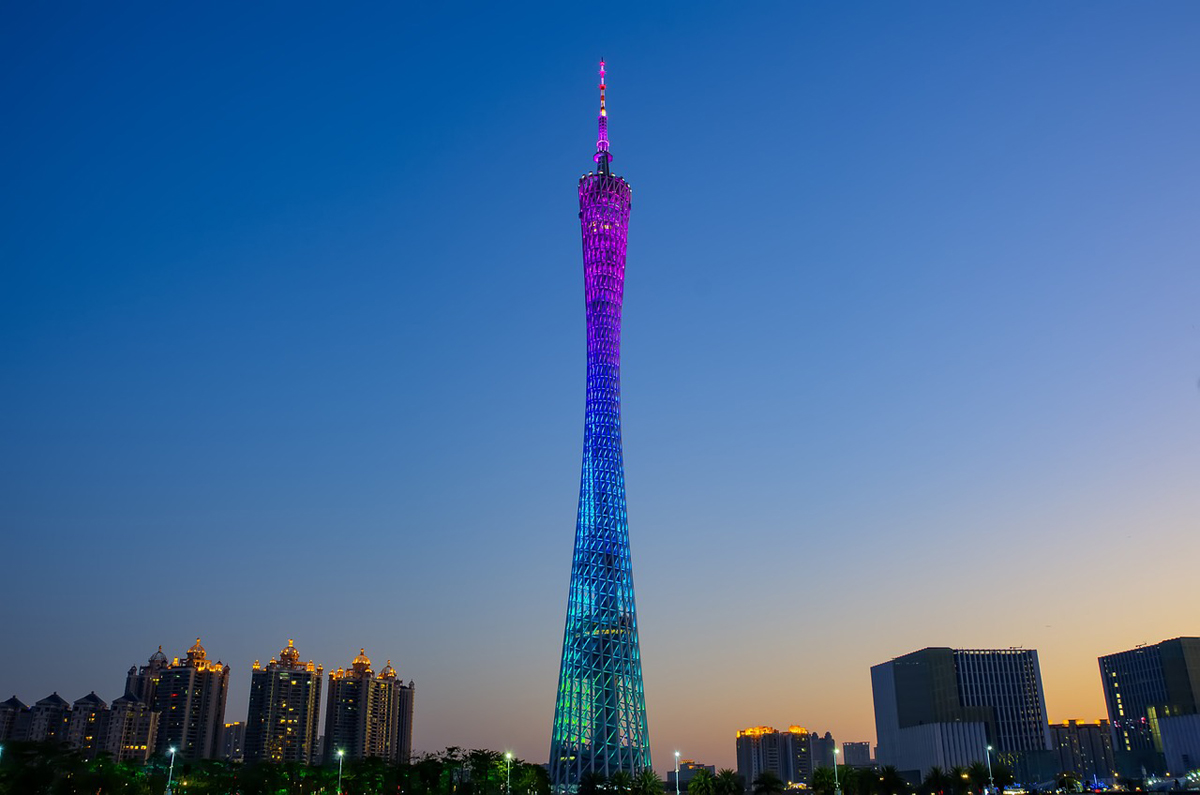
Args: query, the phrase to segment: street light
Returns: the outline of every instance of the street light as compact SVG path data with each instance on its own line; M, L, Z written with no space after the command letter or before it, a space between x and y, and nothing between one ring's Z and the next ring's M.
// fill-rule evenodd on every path
M171 786L173 778L173 767L175 758L176 750L174 746L169 747L169 752L171 756L171 760L169 770L168 780L165 791L165 795L172 795L172 790Z
M839 783L837 766L837 758L840 750L835 746L833 750L834 758L835 793L835 795L841 795L840 783Z
M988 745L986 748L987 754L987 761L989 776L989 788L995 793L995 788L990 758L990 754L992 750L992 746Z
M511 766L513 755L511 752L506 752L505 754L506 764L506 795L510 795L511 791Z
M676 795L680 795L680 780L679 775L680 753L677 749L674 753L675 761L675 771L676 775L675 784Z
M339 761L337 795L341 795L342 791L341 782L342 784L342 768L345 751L341 749L338 749L337 754Z

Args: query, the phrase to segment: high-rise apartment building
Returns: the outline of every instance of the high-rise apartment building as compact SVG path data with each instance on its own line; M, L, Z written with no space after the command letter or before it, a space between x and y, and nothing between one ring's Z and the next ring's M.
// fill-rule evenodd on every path
M811 736L807 729L793 725L785 733L768 726L758 726L738 731L736 735L736 749L737 771L748 788L752 787L756 779L765 772L771 772L788 784L806 784L810 782L813 769L813 759L811 749Z
M93 757L101 751L102 732L106 729L110 713L108 705L93 691L87 695L75 701L69 713L66 740L70 747L81 750L84 756Z
M160 713L157 731L155 754L164 754L169 747L175 747L180 760L219 759L228 688L229 666L209 659L198 637L196 642L188 651L185 659L174 658L171 663L159 670L159 677L153 689L152 710Z
M23 739L27 735L30 715L30 709L14 695L9 699L0 704L0 742Z
M841 764L840 760L835 759L836 742L829 731L822 735L818 732L811 732L810 737L811 761L811 771L822 767L831 768L836 764Z
M139 667L131 666L127 674L125 692L134 696L147 705L153 705L159 679L163 670L171 666L160 645L155 653L150 656L147 665Z
M411 681L406 685L399 678L389 660L377 676L373 673L370 661L363 648L348 669L340 668L330 673L326 712L324 742L324 758L329 762L335 761L340 750L350 759L377 757L392 763L408 762L411 756L411 746L414 686Z
M66 743L68 739L68 731L71 711L70 704L55 692L37 702L30 709L27 733L14 739L36 742L51 742Z
M1111 727L1108 721L1085 722L1071 720L1057 724L1050 724L1051 741L1058 759L1058 767L1060 771L1077 773L1085 786L1112 785L1115 766L1111 737Z
M872 765L871 752L871 744L868 742L844 742L842 756L840 763L852 767L869 767Z
M607 777L621 770L632 776L652 766L644 694L630 548L621 434L620 338L631 187L624 179L611 173L605 93L605 65L601 62L596 170L581 177L578 188L584 266L587 360L584 451L573 560L549 759L550 785L557 794L575 790L584 775L593 772Z
M1122 776L1139 777L1142 769L1155 774L1168 773L1177 777L1200 766L1200 637L1182 637L1100 657L1099 661L1117 766Z
M685 789L692 778L701 770L707 771L711 775L716 775L716 769L714 765L706 765L691 759L681 759L678 763L678 784L680 788ZM667 771L667 790L673 792L676 788L676 772L674 768Z
M948 768L986 759L990 745L1022 781L1043 780L1054 773L1044 696L1036 650L1011 649L991 650L957 650L939 647L922 649L871 668L878 745L876 762L894 766L912 780L921 780L933 766Z
M155 747L158 725L161 714L150 709L149 705L136 695L127 691L123 696L113 701L101 733L100 750L109 753L116 761L143 763L148 760Z
M244 761L245 757L244 750L245 743L246 723L238 721L224 724L223 743L222 758L227 761L239 763Z
M310 661L303 663L293 641L289 640L277 659L273 659L264 667L256 660L253 666L245 735L245 761L293 762L312 764L318 762L316 752L323 668Z

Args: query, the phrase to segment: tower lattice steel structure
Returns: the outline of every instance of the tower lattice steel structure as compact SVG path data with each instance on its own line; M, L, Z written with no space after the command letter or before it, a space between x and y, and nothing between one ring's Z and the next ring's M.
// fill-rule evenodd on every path
M611 173L605 98L605 67L600 63L600 109L595 171L580 178L579 195L585 281L587 333L587 382L583 463L573 561L550 755L551 785L557 793L575 792L583 775L593 772L607 777L622 769L631 775L651 766L629 542L620 422L620 330L631 188L625 180Z

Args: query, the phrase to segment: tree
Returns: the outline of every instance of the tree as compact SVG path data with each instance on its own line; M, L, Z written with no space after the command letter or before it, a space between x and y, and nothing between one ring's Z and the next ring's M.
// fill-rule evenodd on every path
M715 795L715 778L706 768L699 768L695 772L687 784L687 792L691 795Z
M812 789L819 795L833 795L836 789L834 768L829 767L819 767L813 772L811 784Z
M930 768L922 783L920 791L925 795L950 795L954 787L954 782L950 774L938 766L935 766Z
M605 788L607 783L603 774L593 770L584 773L581 777L578 787L578 791L579 795L601 795Z
M1065 771L1056 776L1056 785L1059 789L1075 793L1082 792L1082 783L1078 774L1073 771Z
M773 771L765 770L756 778L753 784L753 791L754 795L778 795L784 792L786 787L783 781Z
M970 779L969 774L966 768L962 766L954 766L949 770L949 775L951 779L954 795L965 795L970 789Z
M663 782L652 768L647 767L640 771L634 779L632 791L634 795L664 795Z
M976 791L981 792L988 787L991 777L988 765L981 761L977 761L970 764L967 769L967 774L970 781Z
M629 795L632 791L634 782L632 777L626 770L617 770L608 778L607 787L608 792L618 795Z
M745 784L743 780L734 770L726 768L719 771L715 778L715 795L742 795L745 791Z
M912 792L912 787L908 781L903 777L895 767L890 765L882 768L879 774L879 787L878 791L883 795L905 795Z

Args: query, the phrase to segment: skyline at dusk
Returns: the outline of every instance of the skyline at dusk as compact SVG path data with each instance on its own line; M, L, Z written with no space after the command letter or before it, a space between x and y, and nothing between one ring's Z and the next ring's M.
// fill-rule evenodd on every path
M681 756L731 768L738 729L798 724L845 741L875 740L870 667L927 646L1037 649L1050 721L1105 717L1097 656L1200 632L1188 561L1200 560L1200 245L1199 5L1186 3L933 4L604 5L603 10L558 5L332 9L314 4L164 8L148 4L11 6L0 29L4 193L0 229L0 513L6 574L0 580L0 698L120 696L126 670L158 649L179 657L196 640L230 667L227 721L245 716L252 666L288 644L330 671L365 653L414 683L413 752L494 747L538 763L548 758L575 528L585 376L577 179L595 167L596 61L606 59L613 171L634 186L622 331L621 425L648 730L660 774Z

